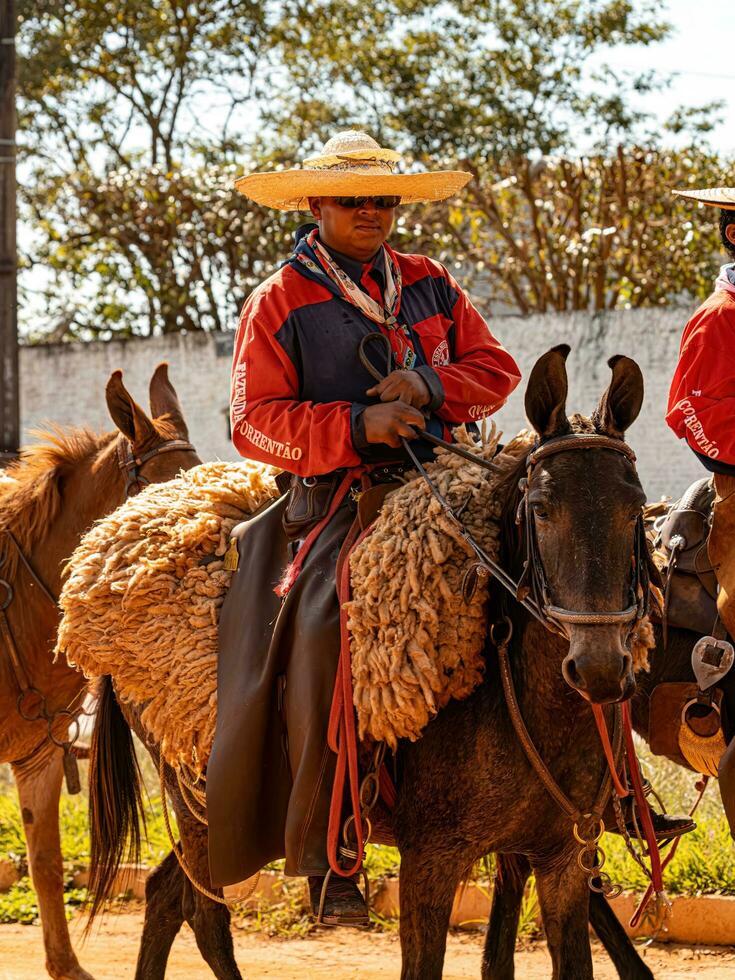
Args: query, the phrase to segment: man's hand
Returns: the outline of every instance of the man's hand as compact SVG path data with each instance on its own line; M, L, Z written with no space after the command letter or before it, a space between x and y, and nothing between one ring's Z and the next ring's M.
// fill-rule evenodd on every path
M365 437L369 443L383 443L395 448L400 448L401 442L401 436L413 440L416 436L415 428L424 429L426 420L423 415L415 408L403 401L398 400L370 406L364 409L362 414L364 422Z
M420 374L411 370L394 370L383 380L365 392L369 396L378 396L382 402L402 401L406 404L421 409L429 403L431 396L428 386Z

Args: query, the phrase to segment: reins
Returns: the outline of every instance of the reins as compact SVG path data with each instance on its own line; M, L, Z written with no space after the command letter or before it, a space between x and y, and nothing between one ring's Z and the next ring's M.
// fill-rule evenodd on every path
M607 449L621 454L635 466L636 454L623 440L596 433L571 433L552 438L534 447L526 459L526 476L519 483L523 495L517 514L517 524L525 522L527 549L523 572L518 582L478 544L438 489L406 438L401 438L402 446L442 509L443 513L478 559L477 563L469 569L467 575L481 573L490 574L529 612L550 631L569 638L568 625L601 625L630 622L641 619L647 610L648 588L641 588L645 565L639 554L639 534L644 533L641 515L637 529L634 575L631 590L632 603L623 610L609 611L570 610L552 603L536 544L535 525L529 501L529 486L535 467L550 456L565 452L593 449ZM361 339L359 347L360 361L373 378L379 381L386 377L368 360L367 349L371 344L381 346L388 371L392 362L392 352L389 339L382 333L372 332ZM422 430L417 430L417 437L492 472L502 473L501 467L462 448ZM466 575L465 584L470 585Z

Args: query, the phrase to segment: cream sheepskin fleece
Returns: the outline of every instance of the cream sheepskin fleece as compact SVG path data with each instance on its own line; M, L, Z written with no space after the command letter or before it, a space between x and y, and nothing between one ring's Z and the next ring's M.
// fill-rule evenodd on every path
M389 495L371 533L357 547L351 558L352 601L347 606L350 633L355 702L361 739L367 736L394 747L398 738L418 739L428 721L452 698L465 698L481 681L484 663L483 650L487 629L488 578L481 578L470 602L462 598L462 580L475 555L449 519L423 479L417 477ZM496 491L500 476L440 449L436 461L425 466L434 483L477 542L492 556L497 558L501 502ZM519 456L527 455L533 436L523 432L495 460L505 471L516 466ZM477 446L462 427L454 433L458 441L486 460L495 457L498 438L494 425L488 441Z
M217 621L231 576L222 563L232 528L275 495L274 470L254 463L205 463L167 483L150 486L92 528L74 552L59 602L63 615L56 648L89 677L112 674L120 700L142 706L141 722L147 734L162 746L165 758L173 766L184 764L199 774L206 765L214 734L216 712ZM354 698L361 735L395 744L398 738L418 739L426 724L450 698L466 697L482 679L488 581L480 579L470 603L461 597L462 578L474 557L422 480L416 476L388 497L372 531L355 551L351 561L352 599L347 608L352 637ZM498 551L500 503L495 490L501 477L442 451L427 467L438 487L476 539L494 557ZM528 450L533 436L522 432L494 459L507 473ZM634 660L641 667L654 638L646 620L634 642ZM498 440L494 429L485 445L475 445L462 430L457 437L487 459L494 454Z
M59 601L62 612L57 648L88 677L112 674L120 700L144 706L141 720L147 734L163 745L164 756L173 765L184 763L199 773L209 755L216 721L217 616L232 574L222 567L231 529L276 494L273 469L254 463L205 462L165 484L151 485L94 526L84 537L68 563L68 574Z

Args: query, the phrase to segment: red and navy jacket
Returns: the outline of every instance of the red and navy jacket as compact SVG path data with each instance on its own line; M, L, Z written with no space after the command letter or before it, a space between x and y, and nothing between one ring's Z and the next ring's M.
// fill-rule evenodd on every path
M670 389L666 421L679 438L684 438L708 470L735 476L735 264L723 267L716 282L714 293L704 302L687 323L681 340L679 358Z
M294 255L273 275L253 291L243 307L236 336L232 372L231 421L233 443L241 455L274 465L301 476L317 475L365 463L405 458L402 451L366 443L361 415L366 407L380 400L365 394L376 382L359 360L357 347L364 336L380 328L340 295L339 288L314 274ZM450 425L482 419L499 409L520 380L519 369L510 354L493 338L488 325L446 269L428 257L391 252L402 273L402 290L397 319L406 329L416 356L415 366L430 390L428 430L450 439ZM383 303L383 255L365 266L330 250L336 260L371 297ZM431 447L417 438L411 446L424 459L433 457ZM395 345L391 330L383 330ZM307 245L302 237L296 251Z

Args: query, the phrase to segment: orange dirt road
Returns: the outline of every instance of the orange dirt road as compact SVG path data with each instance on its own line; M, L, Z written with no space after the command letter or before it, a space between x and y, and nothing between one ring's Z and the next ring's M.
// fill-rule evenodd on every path
M235 936L237 959L244 977L254 980L383 980L400 977L400 948L396 933L325 932L303 940L273 940L237 930ZM72 923L73 936L82 965L98 980L132 980L143 913L109 914L86 943L81 945L81 922ZM644 951L647 964L661 980L696 977L700 980L731 980L735 975L735 948L692 948L659 946ZM39 926L0 925L0 980L45 980L41 931ZM454 934L449 937L444 980L460 980L479 977L482 936ZM192 931L185 925L173 946L166 980L207 980L213 976L198 953ZM551 974L550 963L544 944L538 943L516 953L516 974L527 980L547 980ZM595 946L595 980L616 980L616 975L600 946Z

